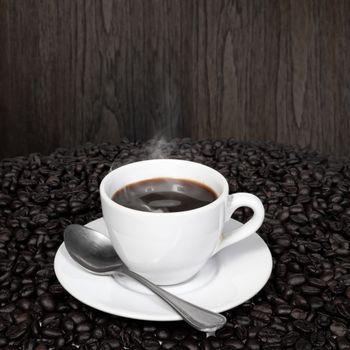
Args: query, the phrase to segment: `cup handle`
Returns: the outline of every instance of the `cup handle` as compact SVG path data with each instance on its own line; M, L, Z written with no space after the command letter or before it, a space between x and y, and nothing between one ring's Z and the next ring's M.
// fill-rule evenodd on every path
M224 248L246 238L252 234L256 232L261 225L264 219L264 215L265 211L262 203L259 198L254 195L247 193L236 193L228 196L226 212L225 219L225 223L229 220L236 209L240 207L250 207L253 211L253 215L251 219L246 223L240 227L224 237L223 237L214 251L213 255L215 254Z

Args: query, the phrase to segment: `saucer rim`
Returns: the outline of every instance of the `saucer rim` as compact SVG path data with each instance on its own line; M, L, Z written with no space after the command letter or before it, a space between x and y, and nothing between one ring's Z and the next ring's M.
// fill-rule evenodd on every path
M107 313L111 315L123 317L131 319L163 322L180 321L183 319L176 312L170 309L171 313L162 315L149 313L146 317L144 313L139 313L132 311L127 312L122 310L117 313L109 307L99 305L98 307L91 302L92 298L87 298L71 289L69 285L62 278L58 272L58 261L59 251L61 255L63 249L68 253L63 241L56 253L54 260L54 269L56 277L65 290L71 295L82 303L97 310ZM242 304L256 295L265 285L271 276L273 265L273 260L271 252L265 241L255 232L251 235L256 235L258 239L260 239L267 249L266 265L268 265L268 272L265 279L255 288L253 293L247 294L246 298L238 304L233 305L229 303L210 308L211 311L221 313L234 308ZM95 225L98 222L103 220L103 216L84 225L88 227ZM140 295L142 294L138 292L130 290L118 283L119 287L126 291ZM157 298L160 302L164 302L155 295L147 295L146 298ZM111 276L99 276L102 278L111 278ZM216 255L220 255L219 251ZM229 219L235 221L237 220L231 219Z

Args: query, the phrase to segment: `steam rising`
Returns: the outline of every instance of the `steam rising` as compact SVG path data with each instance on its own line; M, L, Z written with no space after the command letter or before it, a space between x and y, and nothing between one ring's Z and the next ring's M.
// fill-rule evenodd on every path
M158 159L171 158L172 153L173 149L173 145L169 142L163 137L155 137L142 145L142 149L136 150L138 151L134 156L132 155L123 159L122 155L122 151L117 155L111 166L110 171L111 171L121 166L135 161L151 159ZM163 206L175 206L178 204L170 203L153 203L152 208L141 200L139 199L135 202L141 211L158 212L165 212L164 209L156 208ZM127 194L127 192L124 193Z
M152 159L169 158L171 153L171 147L170 143L165 140L166 139L162 137L162 138L150 140L146 146L146 150L147 158L145 159Z
M123 165L137 161L143 160L154 159L174 158L173 154L174 148L174 142L169 142L163 137L155 137L141 145L139 149L133 149L131 154L126 157L122 156L125 151L121 150L116 156L115 160L111 163L110 171L111 171ZM123 142L120 147L123 148Z

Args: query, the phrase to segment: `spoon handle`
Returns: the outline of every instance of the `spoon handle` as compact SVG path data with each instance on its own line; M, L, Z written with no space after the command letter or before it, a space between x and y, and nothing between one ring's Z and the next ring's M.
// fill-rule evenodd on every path
M182 316L183 320L199 331L208 332L214 332L218 329L222 328L226 323L226 319L223 315L207 310L183 300L159 287L140 275L126 268L124 268L118 271L136 280L140 283L148 288L152 291L172 307L176 312Z

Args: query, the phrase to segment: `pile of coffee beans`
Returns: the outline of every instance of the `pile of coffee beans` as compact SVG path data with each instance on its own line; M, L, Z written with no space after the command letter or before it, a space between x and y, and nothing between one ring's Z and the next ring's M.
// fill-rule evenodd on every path
M231 140L194 142L188 139L176 139L169 142L132 143L126 140L116 146L105 144L98 145L88 144L73 150L59 149L48 157L37 154L0 161L0 348L17 350L78 349L90 350L97 349L249 349L254 350L295 349L300 350L323 349L350 349L350 162L334 160L300 148L273 144L241 143ZM260 293L240 306L224 313L229 323L214 336L207 337L181 322L161 323L132 320L106 314L86 306L69 295L57 281L53 268L53 258L62 241L64 228L71 223L84 224L101 216L101 210L98 190L100 181L111 168L138 160L161 156L191 160L206 164L220 171L228 180L231 192L244 191L254 193L263 201L266 211L266 218L259 233L269 246L273 256L274 266L271 278ZM233 216L244 222L251 214L248 209L242 207Z

